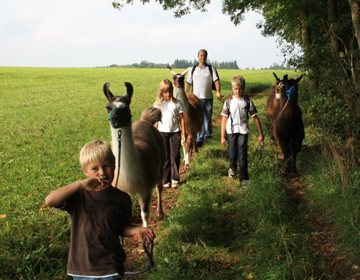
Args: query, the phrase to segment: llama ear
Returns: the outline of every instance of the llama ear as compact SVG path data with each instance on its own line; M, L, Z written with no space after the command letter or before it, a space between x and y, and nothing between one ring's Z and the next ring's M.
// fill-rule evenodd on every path
M176 74L169 65L168 67L167 65L168 70L170 71L173 76L177 75Z
M286 75L288 74L284 75L283 79L284 81L288 81L288 75Z
M129 99L129 104L130 104L133 93L133 87L130 83L126 82L123 84L126 86L126 90L125 97Z
M184 76L191 68L192 67L189 67L180 75Z
M103 89L105 95L109 102L111 102L111 101L114 96L109 89L110 83L111 82L108 82L104 84Z
M301 75L300 77L295 80L296 84L299 83L303 76Z
M279 81L280 80L274 72L273 73L273 74L277 81Z

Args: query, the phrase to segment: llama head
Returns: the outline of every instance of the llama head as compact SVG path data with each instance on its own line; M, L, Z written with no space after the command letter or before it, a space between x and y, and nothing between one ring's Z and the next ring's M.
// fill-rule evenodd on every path
M275 95L277 99L280 99L280 90L283 85L283 79L278 78L276 74L273 71L273 74L276 80L275 87Z
M302 77L302 74L299 78L295 79L291 78L292 79L288 79L288 75L284 75L281 88L281 92L286 94L287 98L297 100L298 98L298 84L300 81Z
M109 119L112 127L116 129L124 126L131 122L131 114L130 107L131 99L133 92L133 88L131 84L126 82L125 83L126 88L126 92L124 96L114 96L109 89L110 84L109 82L104 84L103 90L106 97L108 101L106 108L109 114Z
M192 67L188 67L183 73L177 73L172 70L170 66L167 66L167 67L173 76L174 82L174 87L179 88L184 88L184 85L185 75L191 68Z

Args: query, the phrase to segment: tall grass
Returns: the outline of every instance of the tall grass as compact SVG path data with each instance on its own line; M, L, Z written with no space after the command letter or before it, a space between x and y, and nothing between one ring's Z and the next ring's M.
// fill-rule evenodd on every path
M238 182L227 177L228 162L225 147L221 146L219 128L215 129L214 134L192 161L184 183L179 186L180 194L176 207L170 211L159 225L154 253L157 271L138 277L151 279L345 279L336 277L346 272L354 278L359 277L355 270L351 270L353 264L359 263L359 176L357 143L353 141L344 144L334 139L324 140L328 135L309 123L306 129L306 145L299 157L299 169L302 176L297 180L285 178L282 174L282 164L279 158L279 151L270 135L266 136L266 146L261 152L256 142L257 136L256 128L250 119L250 183L248 189L241 188ZM0 178L0 226L0 279L70 279L65 275L69 240L70 221L67 214L44 206L44 198L50 191L84 177L78 163L79 150L87 142L94 139L110 140L109 126L105 107L107 102L101 88L105 82L111 81L110 90L117 95L125 93L124 81L131 82L135 88L131 106L133 121L138 119L142 109L154 103L159 82L165 78L171 79L171 75L166 69L103 69L13 68L1 67L0 72L0 89L3 101L0 105L0 147L2 174ZM247 92L257 93L273 85L275 80L271 71L219 70L223 96L231 95L231 78L239 74L245 76ZM324 236L330 242L338 264L330 263L322 250L314 250L313 241ZM270 126L266 116L266 97L252 97L259 111L264 131ZM214 100L214 122L218 117L223 103ZM300 199L295 195L294 184L304 193ZM279 77L288 72L275 71ZM296 77L298 73L288 73L292 77ZM319 220L324 225L319 228Z

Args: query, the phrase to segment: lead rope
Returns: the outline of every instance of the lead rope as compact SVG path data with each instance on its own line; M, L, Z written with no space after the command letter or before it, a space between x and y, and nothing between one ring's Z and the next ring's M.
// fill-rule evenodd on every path
M153 259L153 241L150 242L150 253L146 245L146 236L143 242L143 247L145 252L149 259L149 265L144 269L140 271L134 272L125 272L124 275L137 275L143 273L147 271L153 267L155 267L155 265Z
M118 182L119 178L120 168L120 164L121 148L121 144L122 136L121 138L122 132L120 128L118 131L118 164L117 177L115 187L117 187Z

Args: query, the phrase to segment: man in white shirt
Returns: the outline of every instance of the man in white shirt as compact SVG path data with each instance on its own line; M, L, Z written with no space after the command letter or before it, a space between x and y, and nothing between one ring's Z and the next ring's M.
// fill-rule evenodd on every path
M217 98L221 98L220 87L220 83L218 75L215 67L207 64L207 50L201 49L198 53L198 57L199 61L198 65L194 66L189 72L185 86L185 91L187 94L190 90L191 84L193 89L193 93L197 96L202 104L204 113L204 122L201 131L197 135L196 143L198 147L202 146L204 139L211 137L212 129L211 124L211 120L213 108L213 102L212 85L214 81L216 92Z

